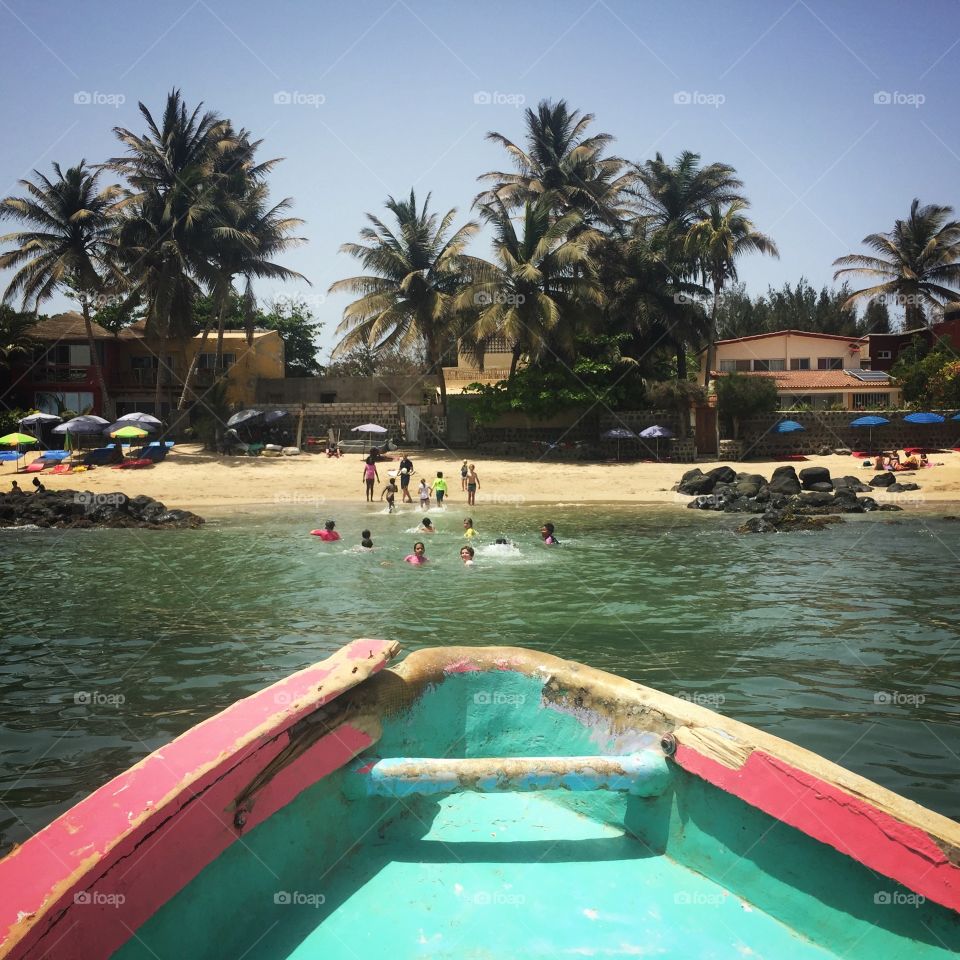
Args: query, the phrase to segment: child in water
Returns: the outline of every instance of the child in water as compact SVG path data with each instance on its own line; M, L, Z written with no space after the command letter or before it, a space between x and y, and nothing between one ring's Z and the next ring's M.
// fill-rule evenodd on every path
M339 541L341 538L339 533L335 531L335 521L330 519L325 522L323 530L315 530L311 531L311 535L317 536L325 542L332 542Z
M385 496L388 507L388 512L393 514L395 507L395 497L398 490L395 479L391 477L388 484L381 493L381 501Z
M553 523L545 523L541 528L541 536L545 545L559 545L559 540L554 535L554 530L555 528Z
M431 489L425 479L421 479L419 489L419 498L421 509L425 511L428 509L431 495Z
M473 526L473 519L468 517L464 519L463 523L464 529L464 537L470 539L476 537L477 533Z
M466 545L460 549L460 557L464 564L464 566L470 566L474 565L475 550L472 546Z
M437 471L437 477L433 485L433 490L438 508L442 507L444 497L447 491L447 481L443 479L443 471Z
M421 541L419 541L414 544L414 553L405 557L405 562L416 565L421 565L428 562L425 553L425 544Z
M419 532L430 535L434 534L436 531L430 519L424 516L419 528Z
M369 551L373 549L373 544L370 530L363 530L361 535L362 537L360 547L361 550Z

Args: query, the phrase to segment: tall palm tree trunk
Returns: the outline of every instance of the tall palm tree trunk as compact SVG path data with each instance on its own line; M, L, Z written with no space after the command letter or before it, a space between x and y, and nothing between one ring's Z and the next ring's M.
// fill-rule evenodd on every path
M518 341L513 347L508 377L508 382L512 382L514 378L522 351L520 342Z
M220 295L218 299L218 304L216 312L212 314L202 332L200 341L194 353L185 377L182 391L176 409L181 410L185 407L190 390L198 368L200 359L209 335L215 321L217 322L220 333L218 340L218 352L222 341L222 332L228 300L226 296Z
M715 365L716 347L716 327L719 298L722 288L721 282L714 278L714 293L709 323L706 357L706 366L704 382L704 389L709 395L709 389L712 378L712 372Z
M113 421L114 417L113 403L109 395L104 376L100 357L94 337L89 305L86 297L81 297L81 306L92 364L94 368L95 378L100 394L104 412L109 420Z
M678 381L685 381L687 378L687 369L686 346L685 342L681 338L676 345L677 377Z
M165 365L165 353L167 337L167 331L165 325L159 335L158 365L156 371L156 379L154 401L154 414L157 418L162 419L161 410L161 403Z

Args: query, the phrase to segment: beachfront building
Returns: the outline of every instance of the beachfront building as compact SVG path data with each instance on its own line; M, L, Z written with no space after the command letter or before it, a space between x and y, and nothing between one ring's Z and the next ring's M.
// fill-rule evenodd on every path
M199 362L192 381L191 401L199 398L213 385L217 338L215 330L203 342L200 334L190 339L168 339L164 345L161 365L159 339L146 337L144 320L121 330L118 339L122 346L120 365L112 391L117 404L118 415L135 410L154 414L164 418L177 407L185 379L195 356L199 353ZM284 378L284 345L278 331L256 329L249 344L244 330L225 330L223 340L223 357L226 374L226 401L237 408L253 405L260 380ZM160 412L154 409L156 385L159 376L161 383Z
M489 337L485 345L482 368L457 345L443 361L443 370L448 394L461 394L471 382L490 384L507 379L512 359L512 347L504 337Z
M859 410L895 407L900 399L899 390L886 372L871 370L868 340L863 338L789 330L717 341L714 376L719 377L734 372L747 375L768 377L775 381L780 409L830 409ZM700 383L705 381L706 350L700 354Z
M938 340L944 340L949 343L955 352L960 356L960 312L948 316L941 322L896 333L878 334L871 334L867 336L870 366L872 370L889 371L897 361L900 354L918 338L929 348Z
M95 372L94 360L82 315L75 312L68 312L39 320L29 330L29 335L36 344L30 356L13 358L10 374L10 398L4 400L9 406L57 414L64 410L77 413L98 412L104 407ZM120 364L120 349L113 334L93 322L94 349L99 357L108 391Z
M145 336L143 320L114 334L93 322L94 348L99 356L107 390L114 402L117 415L135 411L155 414L166 419L176 409L192 359L200 354L190 399L195 400L213 384L217 334L211 334L201 348L201 337L167 340L164 349L164 364L160 364L160 342ZM37 344L32 356L16 361L11 371L8 405L54 413L62 411L104 413L104 405L97 381L83 317L78 313L70 312L40 320L28 332ZM253 405L260 380L284 378L284 344L277 331L256 330L249 345L244 330L229 330L224 333L224 364L227 371L226 400L237 407ZM161 378L160 411L154 410L157 378Z

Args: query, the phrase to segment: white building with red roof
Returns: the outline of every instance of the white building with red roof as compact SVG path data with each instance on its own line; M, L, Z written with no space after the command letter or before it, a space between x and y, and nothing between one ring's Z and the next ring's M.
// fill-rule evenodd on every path
M777 388L780 409L786 410L799 408L860 410L896 407L900 400L900 390L886 372L870 370L868 340L864 338L791 330L717 341L714 376L719 377L732 372L773 379ZM705 381L706 350L700 354L700 383Z

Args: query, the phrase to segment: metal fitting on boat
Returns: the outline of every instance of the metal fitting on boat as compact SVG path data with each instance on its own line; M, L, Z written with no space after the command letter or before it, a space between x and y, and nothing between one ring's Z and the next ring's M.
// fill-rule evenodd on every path
M669 757L675 754L677 747L677 742L675 736L671 733L666 733L661 737L660 744L665 756Z

